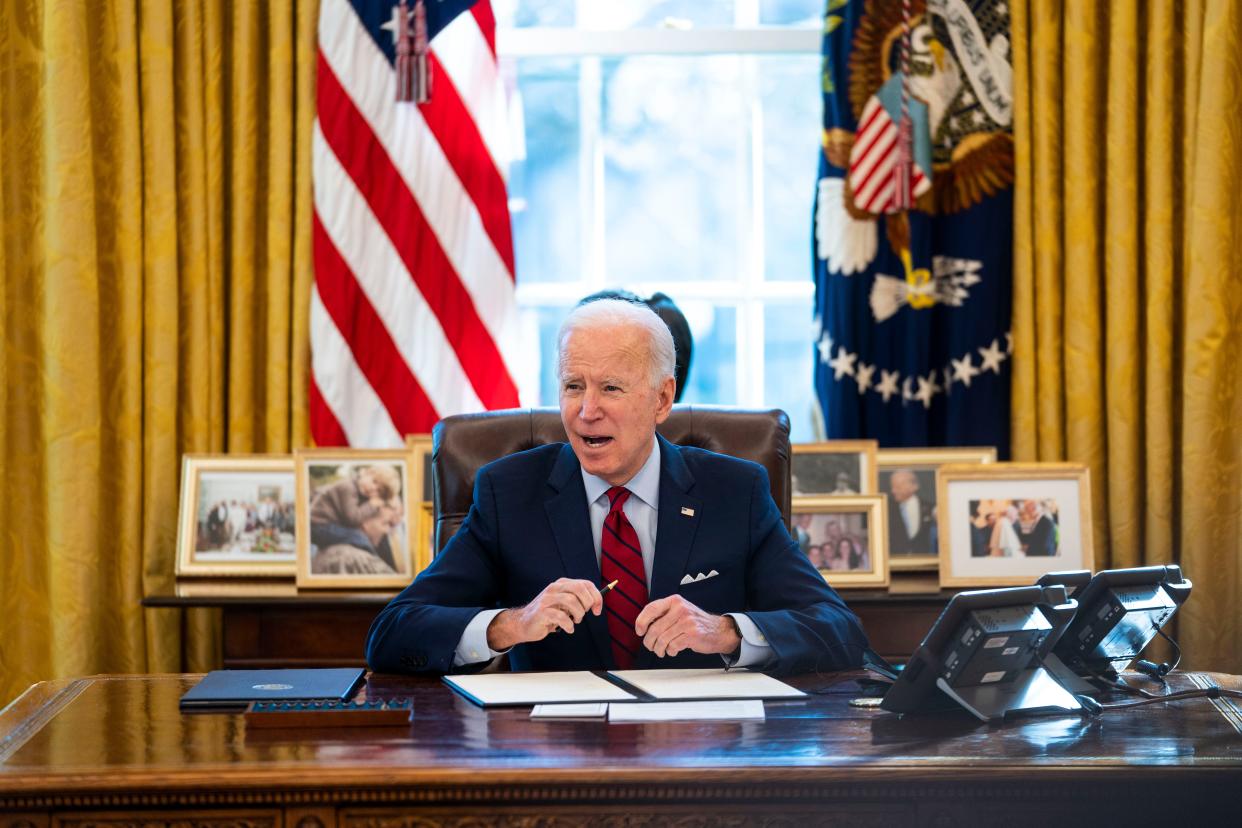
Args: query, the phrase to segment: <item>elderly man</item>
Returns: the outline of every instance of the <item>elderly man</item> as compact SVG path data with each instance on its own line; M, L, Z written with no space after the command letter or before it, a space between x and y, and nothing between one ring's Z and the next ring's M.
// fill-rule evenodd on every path
M841 669L858 665L867 643L857 619L811 565L785 529L762 466L702 450L675 446L656 435L656 426L668 417L674 396L674 348L667 326L648 308L623 301L601 300L573 309L557 338L561 415L569 443L543 446L506 457L479 469L471 509L463 525L435 561L376 617L367 639L367 659L373 670L393 672L471 670L508 651L513 670L544 670L667 667L749 666L780 673ZM601 587L616 580L617 587L601 595Z
M914 471L902 468L892 471L889 481L889 504L888 515L890 554L894 556L925 555L936 555L936 529L935 518L927 502L919 496L920 484Z

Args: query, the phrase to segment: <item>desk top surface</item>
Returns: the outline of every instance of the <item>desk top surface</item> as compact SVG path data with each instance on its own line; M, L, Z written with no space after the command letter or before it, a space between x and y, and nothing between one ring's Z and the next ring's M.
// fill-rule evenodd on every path
M766 704L766 721L610 724L605 721L533 721L527 708L482 710L452 692L435 678L372 676L359 696L413 698L416 720L408 727L249 731L239 714L180 714L177 700L200 676L106 676L37 684L0 714L0 793L66 785L69 779L78 790L106 790L123 776L129 784L184 786L241 774L255 787L305 784L307 772L345 784L355 779L373 784L377 773L397 784L455 777L484 785L536 778L542 782L590 782L601 773L673 782L680 778L756 779L838 779L842 773L909 774L979 772L1012 777L1109 768L1131 774L1165 774L1182 767L1242 774L1242 710L1233 700L1194 699L1111 712L1091 720L1074 715L1037 717L986 726L964 713L906 717L847 705L859 693L854 674L797 677L789 682L815 694L803 701ZM1242 687L1242 677L1203 673L1170 676L1172 688L1189 689L1196 677L1208 677L1227 689Z

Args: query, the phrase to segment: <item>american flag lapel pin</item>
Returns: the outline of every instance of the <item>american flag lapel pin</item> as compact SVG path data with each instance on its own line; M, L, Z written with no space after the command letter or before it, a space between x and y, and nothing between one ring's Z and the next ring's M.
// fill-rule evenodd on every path
M683 506L681 509L681 513L683 516L692 517L695 515L695 510L689 507Z

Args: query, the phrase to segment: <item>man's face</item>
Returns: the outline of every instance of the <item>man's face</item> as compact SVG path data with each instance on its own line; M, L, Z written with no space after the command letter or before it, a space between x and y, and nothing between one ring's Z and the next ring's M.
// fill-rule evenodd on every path
M919 490L917 478L910 470L899 469L893 472L890 478L890 491L897 502L904 502Z
M649 366L650 357L646 331L633 324L574 330L564 343L560 382L561 417L571 445L584 470L603 479L612 485L624 485L640 469L648 457L656 426L667 418L671 409L675 383L669 376L655 389L651 388Z

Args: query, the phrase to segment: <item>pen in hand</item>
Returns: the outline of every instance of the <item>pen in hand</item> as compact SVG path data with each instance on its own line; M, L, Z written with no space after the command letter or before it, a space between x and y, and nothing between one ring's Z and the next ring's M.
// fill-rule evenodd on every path
M606 585L600 589L601 596L605 594L617 586L619 579L617 579ZM551 635L562 631L559 627L551 630L550 633Z

